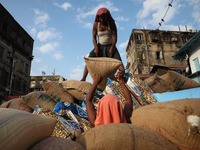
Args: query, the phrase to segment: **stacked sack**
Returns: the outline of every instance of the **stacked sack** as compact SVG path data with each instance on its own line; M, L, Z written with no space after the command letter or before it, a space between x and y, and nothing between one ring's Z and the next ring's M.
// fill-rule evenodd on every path
M134 125L151 130L165 138L179 148L185 150L190 150L188 149L195 150L200 149L200 108L200 99L185 99L181 100L176 100L164 102L159 103L145 106L138 109L133 112L131 118L131 123Z
M72 139L76 136L83 132L88 131L91 127L89 122L87 118L87 114L85 109L82 109L81 105L85 99L86 95L93 84L85 81L68 80L62 82L50 81L44 81L43 84L44 91L39 91L31 92L26 95L19 97L21 98L11 100L1 105L4 108L9 108L5 111L9 111L12 109L16 109L29 112L30 114L33 113L34 115L46 117L50 118L55 120L55 125L50 135L56 138ZM93 102L97 105L100 99L103 95L103 93L101 97L97 96L94 97ZM105 76L111 76L116 72L116 68L113 73L113 69L111 68L109 73ZM104 84L102 89L101 87L99 88L102 92L105 89ZM43 141L55 140L53 137ZM108 62L116 62L112 59L110 60L105 60ZM89 60L87 64L91 61L95 64L94 60ZM122 63L117 62L117 66ZM113 64L114 68L117 67ZM98 59L97 62L101 62ZM105 78L106 82L108 80ZM32 144L33 145L34 141Z
M55 127L56 121L56 119L54 119L44 116L39 115L35 115L31 113L15 109L7 108L0 108L0 127L1 125L0 132L0 145L1 149L9 150L18 149L33 149L33 150L37 149L56 150L60 150L60 149L64 150L69 148L73 149L84 150L85 148L78 143L73 141L62 138L52 137L51 135Z
M0 147L7 149L96 149L110 149L134 149L138 150L145 149L156 149L161 150L166 149L200 149L199 141L200 129L200 99L186 99L174 101L173 99L168 102L163 102L155 97L158 94L168 94L172 92L177 92L199 88L199 84L179 76L175 76L174 72L170 71L162 77L156 76L144 81L132 74L126 74L126 85L130 92L133 102L133 111L130 124L119 123L103 125L93 128L90 126L84 104L86 96L92 84L85 81L68 80L59 83L55 81L47 81L43 82L44 91L31 92L25 95L20 98L9 101L1 105L0 112L1 113L0 120L0 135ZM116 96L121 102L123 107L125 103L125 99L118 80L114 76L121 62L115 59L109 58L85 58L86 65L91 76L93 78L95 73L100 74L104 78L94 96L93 101L97 109L99 100L106 94L110 93ZM165 95L165 97L174 97Z
M75 135L75 132L73 131L66 130L65 122L72 122L76 119L79 121L74 123L79 124L82 129L86 128L90 128L90 125L87 120L87 124L85 123L86 121L81 118L80 116L76 116L76 118L72 118L70 114L65 114L65 116L70 118L67 121L59 118L61 117L56 113L54 111L55 108L58 103L66 103L66 102L70 104L77 105L76 106L84 100L86 95L92 84L88 82L84 81L68 80L69 81L64 81L60 83L59 83L55 81L47 81L43 82L43 85L44 91L39 91L31 92L26 95L22 96L19 98L13 99L2 104L1 107L4 108L11 108L20 110L24 111L38 115L41 115L56 119L56 125L54 130L52 134L52 136L60 137L69 139L73 139ZM86 130L81 130L82 132ZM86 116L87 118L87 113Z
M31 92L19 98L13 99L2 104L0 110L1 115L0 118L0 126L1 124L0 132L1 136L0 141L0 147L7 149L46 149L50 150L57 149L79 149L81 150L86 148L75 142L71 141L74 138L75 134L79 134L85 130L83 130L76 132L74 128L73 131L66 130L66 122L72 122L77 119L70 117L68 120L60 119L60 114L55 113L55 108L58 103L67 103L79 106L74 102L78 101L83 101L86 95L87 90L89 90L91 83L83 83L85 87L86 84L90 85L88 88L84 88L84 91L77 86L79 81L71 81L69 83L76 82L76 85L70 85L71 89L75 89L80 93L79 100L78 100L63 87L62 84L54 81L50 82L44 82L43 85L45 91L39 91ZM84 123L82 118L75 116L78 118L78 122L82 128L90 128L90 123L81 125ZM67 114L61 114L63 115L70 116ZM77 92L75 96L79 95ZM87 114L86 114L85 118L87 118ZM65 111L70 111L69 109Z
M154 92L155 93L151 95L159 102L168 101L181 99L192 98L200 98L200 84L195 81L180 74L174 71L168 70L169 71L165 74L161 76L159 76L156 74L152 77L145 79L144 81Z
M144 128L129 124L121 123L110 123L112 124L107 124L98 126L92 129L85 133L84 133L77 137L76 142L77 142L83 146L88 150L133 150L131 149L138 150L178 150L178 148L167 140L167 139L156 133L148 129L144 129Z

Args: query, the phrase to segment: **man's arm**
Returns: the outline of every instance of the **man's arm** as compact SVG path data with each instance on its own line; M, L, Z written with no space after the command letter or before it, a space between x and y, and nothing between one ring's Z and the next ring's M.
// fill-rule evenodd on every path
M95 75L95 79L94 79L92 87L89 91L86 97L86 106L88 118L89 121L93 128L95 125L94 123L96 119L96 113L94 105L92 102L92 100L93 98L98 85L101 81L102 79L100 75Z
M124 108L124 112L126 119L128 123L131 123L130 118L132 114L133 108L133 102L131 97L130 92L126 86L124 81L123 76L120 70L118 73L119 82L121 87L123 91L124 97L125 95L126 102Z

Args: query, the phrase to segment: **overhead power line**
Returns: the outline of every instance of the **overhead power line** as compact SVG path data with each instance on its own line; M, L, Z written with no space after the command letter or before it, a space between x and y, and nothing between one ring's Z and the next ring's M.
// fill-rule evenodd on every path
M159 22L159 25L157 29L159 29L163 22L165 22L165 18L167 14L170 7L172 7L173 0L170 1L172 2L168 4L168 7L163 17L162 19L161 17L161 22Z

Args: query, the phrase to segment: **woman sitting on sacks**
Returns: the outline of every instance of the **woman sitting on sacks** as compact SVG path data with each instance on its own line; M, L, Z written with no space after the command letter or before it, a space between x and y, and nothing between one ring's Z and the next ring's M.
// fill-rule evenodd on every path
M115 45L116 45L117 41L117 30L115 22L110 13L108 9L104 8L100 8L97 12L93 26L93 40L94 48L90 53L88 57L109 57L117 59L121 61L121 58L119 53ZM88 74L88 70L86 66L85 67L84 72L81 81L85 81ZM124 75L125 73L123 63L119 68L119 70L121 70ZM98 38L98 45L97 42L97 36Z
M131 123L130 120L130 118L132 114L133 108L133 104L130 93L125 84L122 73L120 70L117 74L119 81L121 87L126 100L126 103L123 110L122 106L119 100L114 95L110 94L105 95L99 102L98 104L97 113L96 113L94 105L92 102L93 97L97 88L98 84L101 82L102 78L101 76L96 74L94 79L93 82L92 88L89 91L86 97L86 106L88 118L89 121L92 126L93 127L94 127L105 124L112 123Z

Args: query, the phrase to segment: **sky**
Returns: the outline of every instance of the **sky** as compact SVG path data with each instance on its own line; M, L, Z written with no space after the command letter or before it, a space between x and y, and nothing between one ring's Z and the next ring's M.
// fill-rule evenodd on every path
M43 71L48 75L52 75L55 71L55 75L60 75L66 79L70 80L81 80L85 64L84 59L94 47L92 40L92 28L96 13L99 8L106 7L110 12L117 25L118 40L116 45L121 56L124 66L126 66L126 48L133 28L134 29L149 29L156 30L154 29L177 31L185 31L191 29L194 31L200 31L200 0L56 0L0 0L0 2L29 35L34 39L33 54L34 58L31 65L31 76L41 76ZM87 81L91 81L89 74L87 80ZM172 7L171 7L167 4L172 4ZM163 17L164 21L160 22Z

